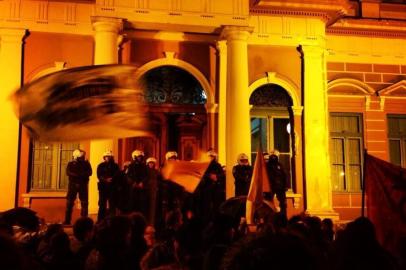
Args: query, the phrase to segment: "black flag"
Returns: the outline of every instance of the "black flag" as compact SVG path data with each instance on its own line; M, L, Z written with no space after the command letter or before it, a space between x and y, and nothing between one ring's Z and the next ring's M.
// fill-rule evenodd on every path
M102 65L100 66L86 66L59 71L40 78L28 84L16 91L12 98L15 104L17 115L22 123L30 132L31 137L44 141L64 141L109 138L118 138L149 135L147 106L144 102L144 90L139 88L134 78L136 67L124 65Z

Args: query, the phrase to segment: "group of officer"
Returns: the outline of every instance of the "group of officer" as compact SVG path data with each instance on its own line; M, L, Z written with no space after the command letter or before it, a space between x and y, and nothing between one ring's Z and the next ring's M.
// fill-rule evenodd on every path
M276 194L279 203L280 212L286 216L287 212L286 194L287 186L287 176L279 160L279 151L274 150L269 153L264 153L264 158L265 160L269 183L271 187L271 192L266 192L264 198L268 200L273 200ZM251 182L253 171L253 167L249 163L248 157L245 153L241 153L238 157L237 161L237 165L233 166L233 174L235 181L235 196L244 196L248 195L249 190Z
M114 215L118 212L127 213L135 211L143 213L150 223L155 225L163 220L168 212L175 210L180 210L186 215L197 215L205 221L209 221L218 208L225 199L225 174L224 169L217 160L217 153L211 149L207 153L210 160L210 164L196 190L193 194L189 194L180 186L167 179L162 179L156 159L152 157L145 159L144 151L136 150L132 152L132 162L125 162L122 171L116 162L111 151L106 151L103 156L103 161L97 166L99 201L98 222L108 215ZM81 216L88 216L88 186L89 178L92 174L92 169L85 157L86 152L77 148L73 153L73 160L67 164L66 172L69 178L65 219L65 224L71 224L72 207L78 193L81 203ZM272 192L264 195L266 199L271 199L276 195L282 213L286 214L286 175L278 159L278 151L265 156L267 169ZM233 175L235 179L235 196L243 196L248 194L253 171L246 154L239 154L237 164L233 168ZM178 158L177 152L171 151L165 154L166 162L175 162Z

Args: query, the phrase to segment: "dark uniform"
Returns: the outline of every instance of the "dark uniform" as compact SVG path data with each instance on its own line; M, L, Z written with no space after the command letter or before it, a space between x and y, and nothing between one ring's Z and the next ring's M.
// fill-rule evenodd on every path
M147 186L148 174L147 167L144 161L137 158L131 162L128 168L127 177L131 192L130 205L131 210L134 211L141 212L147 218L148 212L148 197Z
M117 185L116 181L119 174L120 169L117 163L115 163L112 157L108 160L106 160L98 165L97 170L97 176L99 180L98 185L99 195L99 199L98 203L99 207L98 216L97 220L100 221L106 216L107 201L109 205L109 213L114 216L117 205L114 194Z
M266 165L269 179L271 188L270 200L275 196L275 193L279 203L280 210L282 214L286 215L287 204L286 201L287 179L286 175L282 166L278 161L278 157L275 155L270 155L269 160Z
M77 194L79 194L79 198L81 202L81 217L87 217L88 213L88 186L89 178L92 174L92 169L90 163L84 159L84 152L82 157L78 157L72 161L67 164L66 172L69 178L68 188L67 197L66 195L67 200L65 218L65 224L70 224L71 222L72 210Z
M179 185L173 182L169 179L165 179L161 178L159 182L159 196L162 203L161 210L162 208L162 215L164 219L166 215L166 214L171 211L176 210L180 210L182 206L184 188Z
M196 191L197 201L197 214L202 218L205 223L209 222L217 211L221 203L225 201L225 176L224 171L221 165L215 160L212 160L201 181Z
M120 214L123 213L127 213L131 212L130 204L131 194L130 196L131 191L131 187L127 178L128 167L130 163L129 161L125 161L123 166L123 170L120 170L117 174L114 180L113 191L113 199L116 203L117 209L119 210Z
M244 196L248 195L249 190L252 176L253 172L253 169L251 165L245 165L239 164L233 167L233 175L235 179L235 196Z
M149 201L148 203L149 205L149 212L147 218L148 222L155 227L157 208L158 208L157 203L159 187L158 184L160 177L161 179L160 172L154 167L157 160L149 161L153 159L150 158L148 159L147 160L147 165L148 181L147 189ZM153 165L149 166L149 163L153 163Z
M176 211L181 211L183 206L184 201L186 192L183 187L175 183L169 179L164 179L161 174L159 174L158 181L158 196L157 200L158 204L157 209L157 219L156 223L158 224L157 230L162 230L165 226L165 220L169 213ZM161 171L168 162L176 162L177 158L177 153L174 151L170 151L165 154L166 163L161 167Z

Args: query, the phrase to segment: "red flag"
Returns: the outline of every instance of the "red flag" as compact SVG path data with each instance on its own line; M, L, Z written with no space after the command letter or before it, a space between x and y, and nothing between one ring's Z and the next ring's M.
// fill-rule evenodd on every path
M378 240L386 249L396 255L397 243L401 236L406 236L406 170L365 153L365 171L364 180L367 199L367 213L368 217L375 226Z
M187 192L193 193L197 187L203 177L205 172L210 164L209 162L202 162L180 161L173 161L166 163L162 170L162 174L164 178L169 180L183 187Z
M262 152L262 151L258 150L254 166L252 178L248 194L247 199L248 200L256 204L261 204L263 200L263 192L270 192L270 187L264 158Z

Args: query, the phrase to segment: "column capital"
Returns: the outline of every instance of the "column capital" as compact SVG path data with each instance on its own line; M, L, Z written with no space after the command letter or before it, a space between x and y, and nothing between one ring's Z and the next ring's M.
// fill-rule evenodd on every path
M217 113L218 111L218 104L216 103L206 103L205 106L207 112L212 113Z
M216 47L218 51L220 54L228 52L227 51L227 41L225 39L221 39L216 42Z
M318 58L322 57L325 52L325 48L320 46L308 45L300 45L299 49L302 54L304 58Z
M0 37L1 43L18 43L22 42L27 33L27 30L22 28L0 28Z
M246 41L249 39L248 38L253 31L253 27L230 26L223 26L221 33L221 37L227 40L227 41L234 40Z
M291 106L291 108L293 112L294 115L296 116L300 116L302 115L303 107L304 106Z
M97 32L109 32L118 33L123 30L123 19L119 18L112 17L92 16L91 19L93 27L93 29Z

